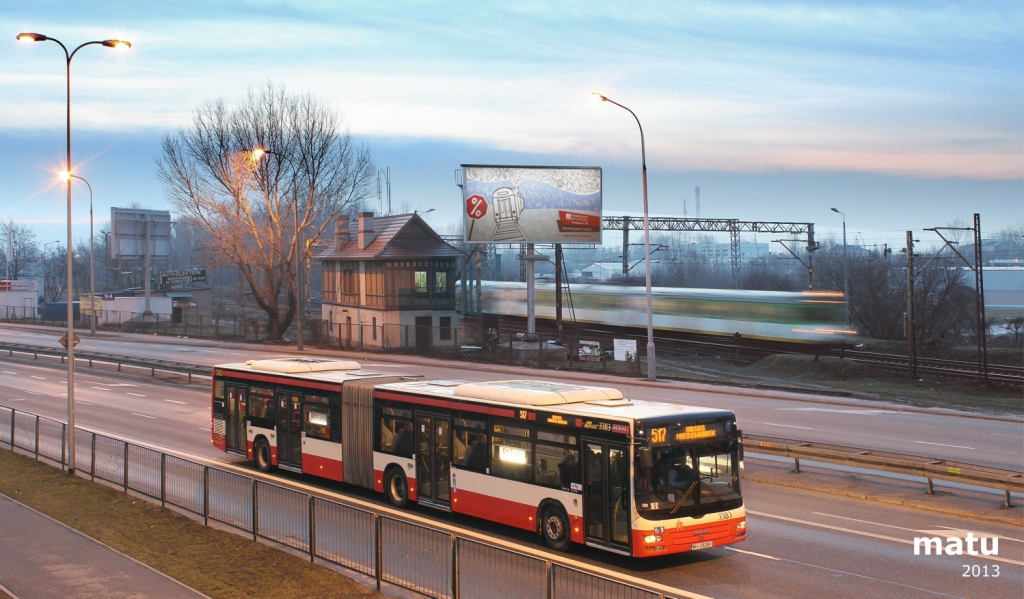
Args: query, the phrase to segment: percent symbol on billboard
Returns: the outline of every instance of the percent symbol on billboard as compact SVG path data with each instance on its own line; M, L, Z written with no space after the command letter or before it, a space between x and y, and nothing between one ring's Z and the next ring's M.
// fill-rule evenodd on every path
M479 194L475 194L466 199L466 209L469 217L477 220L486 215L488 208L488 204L485 198Z

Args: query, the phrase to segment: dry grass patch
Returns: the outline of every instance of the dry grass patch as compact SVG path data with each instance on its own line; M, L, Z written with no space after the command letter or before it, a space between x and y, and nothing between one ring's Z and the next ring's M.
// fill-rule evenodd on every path
M332 598L381 596L350 579L296 556L224 531L216 530L144 500L86 480L69 478L59 470L5 450L0 452L0 492L124 553L211 597L226 598L274 597L281 599L317 597Z

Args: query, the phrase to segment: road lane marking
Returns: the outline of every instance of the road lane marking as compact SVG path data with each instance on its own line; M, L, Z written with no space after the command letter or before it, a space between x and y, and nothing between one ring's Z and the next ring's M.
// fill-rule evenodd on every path
M28 393L34 395L41 395L43 394L35 392L29 391L25 391L25 393Z
M11 398L13 399L4 400L7 401L14 402L27 401L23 398Z
M905 584L856 573L849 571L836 569L800 561L791 559L781 558L773 558L778 561L782 561L838 574L851 576L876 582L886 584L907 588L926 593L943 597L949 597L953 599L963 599L961 597L910 585ZM742 551L731 547L724 547L736 551Z
M133 415L150 419L156 419L156 417L148 415L136 413L131 413L131 415Z
M814 430L809 427L805 427L790 425L779 424L766 422L762 424L781 427L798 429L805 430Z
M738 553L740 553L760 557L768 559L775 561L781 561L780 558L750 551L743 550L730 547L725 548Z
M43 380L49 380L45 377L43 377L34 375L30 375L32 379L33 378Z
M186 402L174 400L166 399L163 401L167 402L179 404L183 404L182 405L186 404Z
M829 525L827 524L750 510L748 508L747 513L763 517L795 523L820 528L883 540L885 540L907 545L914 545L913 541L864 531ZM982 555L972 556L974 558L1007 563L1024 566L1024 562L993 556Z
M873 415L897 413L892 411L882 410L874 410L868 409L864 410L852 409L835 409L811 407L805 407L801 408L775 408L779 411L792 411L815 412L821 412L847 414L860 415Z
M145 397L147 396L143 394L131 393L133 392L128 392L127 395L138 397Z
M946 444L930 442L919 441L915 441L915 443L933 445L946 447L957 448L973 450L977 449L972 447L954 445L950 444Z
M919 533L934 533L937 531L916 529L886 524L831 514L820 512L813 512L814 514L866 524ZM989 537L998 537L1006 540L1024 543L1024 540L1004 536L986 532L970 531L976 534L983 535ZM939 526L940 529L946 529L949 531L957 532L961 537L967 534L968 531L961 529L943 526Z
M209 432L213 429L206 427L208 428L202 428L202 427L198 429L201 430L205 432Z
M94 386L90 388L92 388L98 390L106 391L110 391L112 389Z
M75 404L79 404L91 406L94 406L94 404L82 401L78 401L76 400Z
M1 371L5 374L15 375L19 375L21 373L10 371Z

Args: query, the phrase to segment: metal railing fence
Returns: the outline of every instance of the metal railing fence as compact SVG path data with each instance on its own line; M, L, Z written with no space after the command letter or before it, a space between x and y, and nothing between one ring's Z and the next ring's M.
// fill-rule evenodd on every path
M445 530L373 508L319 496L90 431L76 428L78 475L102 481L201 518L207 526L212 521L231 527L257 540L263 539L305 555L313 562L318 559L374 578L378 589L389 584L437 599L504 597L614 599L702 599L700 595L651 583L609 571L578 565L526 548L514 549L511 544L468 537L466 531ZM0 405L0 446L59 466L65 463L66 423Z

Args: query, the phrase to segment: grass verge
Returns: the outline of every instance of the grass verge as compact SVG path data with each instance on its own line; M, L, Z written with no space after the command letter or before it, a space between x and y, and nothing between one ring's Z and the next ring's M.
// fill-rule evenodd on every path
M89 536L211 597L226 598L274 597L280 599L304 599L311 596L335 598L382 596L344 576L296 556L224 531L216 530L147 501L87 480L68 477L59 470L5 450L0 450L0 492Z

